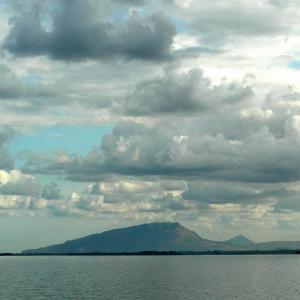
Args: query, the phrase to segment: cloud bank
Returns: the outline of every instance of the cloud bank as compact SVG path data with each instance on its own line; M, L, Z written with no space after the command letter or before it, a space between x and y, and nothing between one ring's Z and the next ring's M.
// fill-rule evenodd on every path
M193 228L219 237L240 230L248 233L251 229L264 237L275 231L278 236L299 230L300 133L299 54L299 5L294 1L231 1L225 4L218 1L154 1L128 0L48 1L13 1L1 4L0 123L0 215L5 216L45 216L52 218L102 219L115 224L156 220L181 220ZM60 131L58 126L106 126L111 125L112 131L95 138L94 146L84 153L80 133L70 136ZM49 137L49 149L41 153L32 149L17 154L15 141L39 136L42 132L46 132L43 142ZM51 134L74 142L74 150L67 151L58 145L51 145ZM29 145L24 142L22 150Z

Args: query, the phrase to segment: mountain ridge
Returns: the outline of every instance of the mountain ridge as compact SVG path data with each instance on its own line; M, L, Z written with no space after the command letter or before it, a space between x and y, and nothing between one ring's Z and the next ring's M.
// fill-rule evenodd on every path
M101 253L134 253L151 251L158 252L167 252L171 251L178 252L232 251L251 251L296 250L300 249L300 242L279 241L256 243L252 241L243 235L239 235L225 241L214 241L203 238L195 232L188 229L177 222L156 222L114 229L78 238L61 243L35 249L29 249L22 252L22 254L78 254Z
M59 244L52 245L36 249L31 249L23 251L24 254L32 253L41 254L45 253L50 254L58 253L62 254L79 253L92 253L97 252L106 253L131 252L154 251L208 251L212 249L216 250L220 249L225 250L236 250L235 246L222 242L212 241L204 239L194 232L188 229L177 222L157 222L138 225L122 228L114 229L100 233L93 234Z

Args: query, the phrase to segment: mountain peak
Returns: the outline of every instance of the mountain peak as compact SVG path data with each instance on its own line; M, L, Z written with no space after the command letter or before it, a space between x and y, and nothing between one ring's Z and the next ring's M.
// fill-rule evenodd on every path
M238 235L228 240L226 240L226 242L232 244L232 245L241 246L248 246L256 244L251 240L243 235Z
M204 241L199 235L176 222L156 222L132 226L124 228L115 229L69 241L65 243L44 247L39 249L26 251L26 253L110 253L131 252L154 251L194 251L208 248L209 242Z
M141 224L127 227L125 228L141 227L153 226L157 227L164 226L170 226L177 227L175 226L180 226L184 227L178 222L174 222L168 221L170 222L154 222ZM122 229L124 229L123 227Z
M152 230L156 231L165 230L173 230L177 228L182 228L187 230L189 230L180 224L181 223L175 222L153 222L151 223L147 223L136 225L126 227L122 228L114 229L103 232L102 234L108 233L116 231L130 231L134 232L139 231L147 231Z

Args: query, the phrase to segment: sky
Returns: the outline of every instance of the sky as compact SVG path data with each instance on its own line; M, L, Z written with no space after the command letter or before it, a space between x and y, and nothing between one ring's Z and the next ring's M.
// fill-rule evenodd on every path
M300 2L291 0L210 1L200 0L27 0L0 0L0 252L21 250L43 246L114 228L158 221L176 221L197 232L200 236L214 240L224 240L238 234L243 234L256 241L283 240L300 240L300 24Z

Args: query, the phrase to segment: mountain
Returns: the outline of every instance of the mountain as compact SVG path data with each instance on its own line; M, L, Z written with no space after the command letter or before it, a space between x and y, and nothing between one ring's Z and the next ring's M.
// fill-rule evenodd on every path
M252 250L265 251L296 250L300 250L300 241L275 241L256 243L246 237L242 235L239 235L231 239L225 241L226 243L240 247L241 250L252 251Z
M53 245L36 249L25 250L22 254L78 254L101 253L132 253L148 251L175 251L179 252L198 251L232 251L230 252L255 251L300 250L300 242L279 241L256 243L241 235L235 237L226 241L213 241L204 239L194 232L183 226L178 223L168 222L152 223L111 230L96 234L91 235L65 242L65 243Z
M224 242L237 246L246 247L250 247L255 245L255 243L253 241L242 235L238 235L238 236L232 238Z
M255 244L255 249L258 250L263 250L267 251L272 250L270 251L277 250L300 250L300 241L273 241L269 242L264 242Z
M37 249L25 250L23 254L46 254L99 253L116 253L127 252L129 253L147 251L190 251L233 250L238 250L237 246L224 242L216 242L204 239L194 232L177 223L168 222L166 223L153 223L112 230L68 241L62 244L58 244Z

